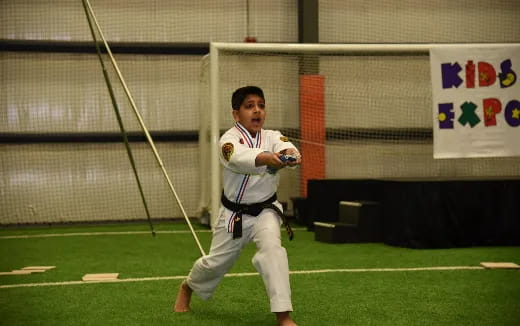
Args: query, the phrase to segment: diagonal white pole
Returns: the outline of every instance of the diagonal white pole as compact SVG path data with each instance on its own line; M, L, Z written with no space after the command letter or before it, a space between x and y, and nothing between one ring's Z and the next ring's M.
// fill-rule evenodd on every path
M202 255L205 256L206 254L194 230L182 204L165 169L163 162L159 155L152 139L146 127L129 90L123 77L113 56L109 46L103 34L96 17L88 0L83 0L84 4L88 7L89 12L92 17L98 31L106 49L112 64L127 96L140 125L144 132L147 140L162 171L164 176L166 179L170 189L176 200L195 240Z

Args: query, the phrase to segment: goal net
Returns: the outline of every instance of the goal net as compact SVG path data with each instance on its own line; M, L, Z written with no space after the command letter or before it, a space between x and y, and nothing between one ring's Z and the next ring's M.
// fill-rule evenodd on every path
M232 92L240 86L255 85L263 88L266 98L266 122L263 128L281 130L303 153L303 164L299 169L282 171L278 195L281 200L287 202L291 211L291 197L305 197L307 179L472 179L514 177L520 175L520 160L516 158L494 158L434 160L433 155L431 86L428 45L339 45L212 43L210 54L202 61L201 92L203 96L201 102L200 132L201 182L202 203L206 211L217 212L221 190L220 170L217 154L219 136L233 124L230 100Z

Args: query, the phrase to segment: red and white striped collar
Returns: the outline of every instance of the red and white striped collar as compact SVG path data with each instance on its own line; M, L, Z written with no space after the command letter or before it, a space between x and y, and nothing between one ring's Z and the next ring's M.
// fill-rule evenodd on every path
M250 148L260 148L261 144L262 136L262 130L261 130L257 133L256 137L252 137L248 131L238 122L235 123L235 128L241 133L244 140Z

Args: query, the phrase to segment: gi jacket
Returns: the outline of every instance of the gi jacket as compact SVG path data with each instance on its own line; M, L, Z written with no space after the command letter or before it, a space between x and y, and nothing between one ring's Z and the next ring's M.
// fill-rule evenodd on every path
M266 151L271 152L279 152L283 150L296 147L291 142L278 131L261 129L254 139L245 128L240 123L236 122L234 126L227 131L220 139L220 152L219 157L223 167L223 185L224 195L231 201L236 203L251 204L265 201L276 193L279 181L279 174L275 173L269 172L266 166L255 167L255 160L258 154ZM227 226L231 226L229 222Z

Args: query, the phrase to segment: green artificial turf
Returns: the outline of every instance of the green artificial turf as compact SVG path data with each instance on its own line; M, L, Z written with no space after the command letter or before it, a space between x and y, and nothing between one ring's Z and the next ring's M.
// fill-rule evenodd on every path
M251 260L255 250L252 244L245 248L240 258L209 301L203 301L194 295L189 313L172 313L172 306L179 284L200 254L190 233L159 233L155 238L148 234L129 234L20 238L4 238L9 235L133 231L149 231L147 224L126 225L80 226L45 228L4 229L0 231L0 272L35 265L55 265L55 269L32 275L0 276L0 285L12 285L33 283L79 281L84 274L118 272L120 279L161 277L173 277L168 279L113 283L89 283L26 287L0 288L0 325L238 325L275 325L275 318L269 311L268 299L260 277L256 274L236 277L235 273L255 273ZM320 273L291 274L294 311L292 315L299 325L520 325L520 270L466 270L382 271L352 271L357 269L447 266L478 266L481 261L503 261L520 263L520 247L486 247L422 250L393 247L378 243L358 244L327 244L314 241L314 233L299 229L294 241L288 242L284 233L284 245L287 249L291 271L306 271L347 269L351 271L332 271ZM187 225L163 223L155 228L162 231L187 230ZM204 228L196 228L202 231L197 233L206 251L209 247L211 234Z

